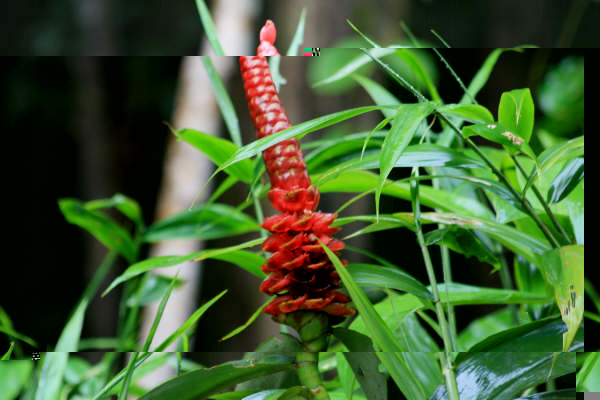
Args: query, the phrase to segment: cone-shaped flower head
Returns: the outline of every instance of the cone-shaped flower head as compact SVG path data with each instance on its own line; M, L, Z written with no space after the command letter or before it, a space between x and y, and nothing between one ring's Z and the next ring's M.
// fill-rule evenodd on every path
M278 295L263 311L273 315L285 314L300 310L315 310L338 316L353 315L356 311L345 304L350 301L349 297L336 290L341 287L340 279L317 239L319 239L333 251L338 253L345 245L331 236L339 229L330 226L337 215L315 211L319 201L319 190L311 183L297 139L288 139L264 150L263 157L271 184L268 196L273 206L282 213L265 219L262 226L273 234L263 243L263 249L273 254L261 268L268 275L259 288L264 293ZM259 33L261 42L257 50L258 56L240 57L241 70L250 113L259 138L281 131L291 126L272 80L266 56L279 54L274 46L276 32L274 24L269 19Z

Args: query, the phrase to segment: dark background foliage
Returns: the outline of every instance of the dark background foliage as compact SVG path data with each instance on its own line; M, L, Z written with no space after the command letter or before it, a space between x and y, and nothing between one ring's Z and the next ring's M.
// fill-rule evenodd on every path
M598 26L595 22L600 18L600 8L597 1L583 0L486 1L472 0L457 2L426 0L401 1L389 0L366 1L362 0L310 0L291 2L266 0L256 2L256 25L268 17L280 21L290 19L289 29L282 29L282 38L289 42L301 7L307 7L308 15L307 44L314 47L333 47L338 39L351 31L345 21L348 17L365 32L385 43L396 40L404 34L399 21L405 21L416 36L435 42L430 30L435 29L454 47L477 47L512 46L525 43L546 47L593 47L597 46ZM89 0L56 2L27 0L6 3L0 15L0 49L1 54L36 55L70 55L99 54L138 55L189 55L198 53L199 39L203 33L193 0L173 2L162 0L133 0L124 2L115 0ZM206 2L211 8L215 0Z

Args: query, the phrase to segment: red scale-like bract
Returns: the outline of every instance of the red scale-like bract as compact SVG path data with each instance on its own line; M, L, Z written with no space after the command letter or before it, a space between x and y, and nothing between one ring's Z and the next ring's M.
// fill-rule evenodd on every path
M337 215L314 211L319 202L319 191L311 184L297 139L288 139L265 150L263 156L271 183L268 195L273 206L282 213L265 219L262 226L273 234L263 244L263 249L273 254L261 268L269 276L261 283L260 291L278 295L263 311L273 315L285 314L299 310L315 310L338 316L354 315L356 311L345 304L350 301L349 297L336 290L341 284L339 276L319 243L317 237L336 253L344 247L343 243L330 237L340 228L329 227ZM259 138L278 132L291 126L272 80L266 56L279 54L273 44L276 36L275 25L268 20L260 33L261 42L254 57L240 57L241 70L250 113Z

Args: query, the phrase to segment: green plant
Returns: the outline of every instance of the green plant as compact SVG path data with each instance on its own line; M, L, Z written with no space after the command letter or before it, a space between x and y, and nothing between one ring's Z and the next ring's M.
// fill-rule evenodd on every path
M12 382L7 396L42 399L127 397L131 393L143 399L242 398L281 399L304 398L359 399L387 399L387 378L407 399L575 398L575 390L592 390L597 387L598 354L576 354L583 346L583 317L596 324L600 319L600 302L591 282L584 281L583 188L584 139L581 131L569 138L562 124L559 137L554 137L550 119L543 124L543 139L536 140L535 102L528 87L507 91L500 96L497 116L475 101L504 50L493 50L467 86L454 74L465 93L457 103L445 104L419 52L404 48L381 47L364 35L372 49L353 50L353 58L333 70L316 87L343 80L363 87L375 104L336 112L278 130L242 147L238 145L240 127L226 90L214 90L233 140L223 140L189 128L175 132L178 137L208 155L227 178L207 203L146 226L136 201L123 195L87 202L64 198L58 203L66 219L90 232L111 251L75 308L53 352L43 353L36 370L30 360L16 360L0 365L0 381ZM226 337L241 333L264 309L298 332L300 340L286 328L240 359L206 369L177 354L160 353L176 340L184 353L202 315L225 293L220 294L199 309L161 345L150 349L154 328L139 349L135 342L139 306L162 299L153 327L160 322L163 306L179 282L150 276L150 270L213 257L229 262L264 280L266 273L281 271L280 265L271 266L261 252L248 250L260 245L275 253L292 238L289 228L299 220L294 205L324 219L324 233L310 243L340 279L347 294L333 295L345 312L348 297L358 314L342 320L323 320L353 313L321 312L329 306L297 293L282 293L285 275L265 284L265 292L275 295L244 324ZM359 224L345 239L395 229L414 231L429 282L425 284L379 255L348 246L346 250L364 253L371 262L345 266L336 253L342 248L329 238L333 228L348 227ZM118 336L109 342L91 345L112 350L95 366L68 352L82 350L81 329L85 309L118 254L131 264L103 293L124 285ZM344 133L344 140L329 135L305 144L305 162L291 166L300 170L299 187L274 179L275 160L266 156L266 169L271 175L271 190L284 190L269 196L282 215L263 219L259 199L268 194L260 153L292 145L289 157L301 159L297 138L375 111L384 115L371 131ZM204 240L249 232L261 237L237 245L185 255L138 259L142 243L186 237ZM451 252L476 257L502 275L503 289L454 283L451 273L462 265L451 264ZM416 98L416 103L401 103L389 88L356 71L365 65L376 66ZM339 219L312 212L319 193L352 193L356 195L338 209ZM148 391L136 385L139 377L160 365L175 363L179 375ZM497 311L472 320L466 328L458 331L456 317L462 305L501 305ZM215 202L237 180L248 185L249 198L236 208ZM341 214L349 204L373 193L375 213L366 215ZM133 230L124 228L101 212L112 206L132 221ZM7 315L0 311L1 330L15 340L31 340L13 330ZM564 114L564 102L545 101L548 118ZM307 190L315 188L300 201L282 202L291 190ZM224 87L207 56L203 60L216 89ZM554 379L576 375L569 389L553 389ZM382 206L383 199L396 199L393 208L410 201L410 213ZM432 250L439 248L443 280L436 276ZM120 370L117 350L133 352L125 367ZM335 64L336 56L321 55L322 68ZM395 178L394 169L411 167L408 177ZM211 20L202 0L197 1L204 22ZM597 310L584 310L583 295L587 294ZM266 240L260 233L260 225L277 234ZM242 211L254 204L258 221ZM433 52L445 66L451 67L439 52ZM12 359L12 345L2 359ZM321 307L300 307L312 301ZM268 67L259 59L261 74ZM410 79L397 71L410 70ZM213 42L219 43L208 23ZM326 371L335 377L322 379Z

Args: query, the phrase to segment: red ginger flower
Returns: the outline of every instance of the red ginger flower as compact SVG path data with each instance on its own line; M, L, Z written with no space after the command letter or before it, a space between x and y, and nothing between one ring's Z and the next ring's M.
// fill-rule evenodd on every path
M331 237L339 228L329 227L338 214L326 214L315 210L319 200L319 190L310 182L302 152L296 139L288 139L268 148L262 153L271 184L268 196L273 206L282 213L265 219L262 226L273 234L263 242L263 250L273 253L261 269L270 275L261 283L260 291L278 296L265 307L264 312L274 315L286 314L299 310L321 311L336 316L354 315L356 311L345 304L351 301L349 297L335 289L342 287L339 276L317 239L321 241L336 253L344 247L343 243ZM281 131L291 126L272 80L266 56L279 54L274 45L276 30L272 21L268 20L260 33L260 44L257 50L258 56L240 57L241 70L250 113L259 138Z

